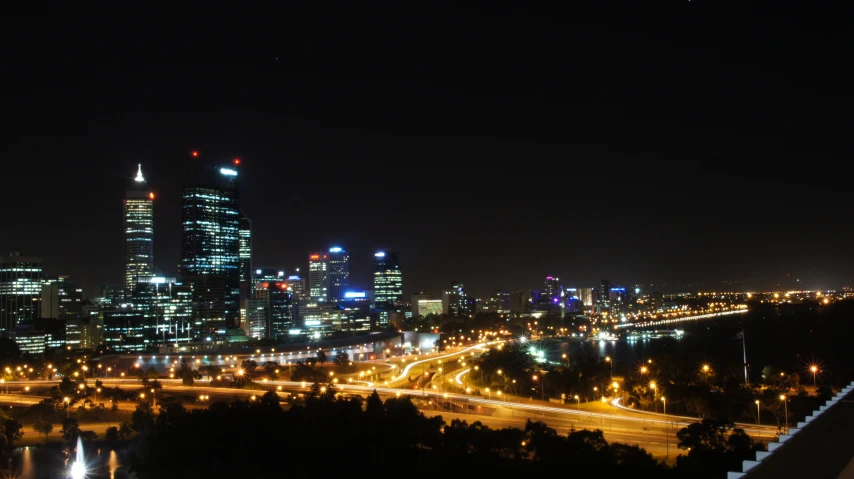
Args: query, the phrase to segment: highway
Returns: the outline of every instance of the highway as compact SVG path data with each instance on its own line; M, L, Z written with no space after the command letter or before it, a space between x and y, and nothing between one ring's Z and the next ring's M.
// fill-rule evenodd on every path
M583 405L569 405L532 400L508 400L507 396L494 399L453 392L444 392L393 387L409 383L409 378L434 368L437 361L449 362L458 359L461 367L465 368L463 358L484 351L493 343L483 343L450 352L416 357L403 356L375 363L388 366L387 373L400 366L400 373L379 386L369 381L343 382L334 386L339 392L367 396L374 390L386 397L407 395L413 398L420 409L427 415L440 414L448 421L457 417L472 422L479 420L489 427L523 427L527 419L542 421L564 434L572 428L602 429L610 440L639 445L658 456L664 456L668 450L675 450L675 431L699 420L694 418L644 412L621 407L616 401L611 404L587 403ZM206 395L212 400L228 400L262 395L265 391L230 388L210 387L207 380L196 380L194 386L184 386L180 379L159 379L164 391L195 396ZM42 397L18 394L28 385L32 392L46 391L58 381L34 380L22 380L7 383L14 394L0 394L0 402L25 405L37 403ZM303 393L310 391L311 383L292 381L270 380L258 383L285 396L290 392ZM767 440L775 436L776 427L739 424L751 436L760 440ZM121 386L127 389L143 386L136 378L99 378L105 386ZM462 390L465 386L463 378L471 369L463 369L448 380ZM120 409L134 409L136 402L121 402Z

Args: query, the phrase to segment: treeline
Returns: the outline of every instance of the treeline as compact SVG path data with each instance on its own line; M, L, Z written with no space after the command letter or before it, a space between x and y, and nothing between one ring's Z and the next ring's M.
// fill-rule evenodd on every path
M684 446L695 459L672 469L658 462L641 447L606 442L601 431L573 431L564 437L542 423L529 421L525 428L490 429L478 422L470 424L456 420L447 425L440 417L426 418L407 397L389 399L383 403L375 393L367 398L342 398L331 388L316 387L304 404L282 410L277 394L269 392L256 401L212 404L208 409L188 411L177 402L165 402L156 416L150 408L141 408L133 414L132 428L142 433L132 442L130 461L132 471L141 479L172 477L191 478L230 477L253 478L283 477L296 473L353 473L434 477L438 474L537 474L581 472L595 473L597 477L614 477L632 473L647 477L713 477L724 473L730 464L752 455L753 443L742 431L732 431L731 426L707 421L684 433Z

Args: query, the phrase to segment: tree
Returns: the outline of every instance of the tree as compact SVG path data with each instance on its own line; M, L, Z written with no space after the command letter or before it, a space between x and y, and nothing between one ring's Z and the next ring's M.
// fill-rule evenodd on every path
M109 442L113 444L117 443L119 440L119 432L117 426L111 426L106 429L104 439Z
M76 440L80 433L79 424L76 418L67 418L62 421L62 427L60 431L62 435L63 439L72 442Z
M326 353L321 350L319 350L316 355L318 362L319 362L321 367L322 367L325 362L326 362L328 358L326 354Z
M153 366L152 365L145 373L145 377L148 379L156 379L159 377L159 373L157 372Z
M46 421L40 417L36 419L33 425L33 429L37 434L42 435L47 438L49 434L53 431L54 427L50 422Z
M76 383L71 380L66 376L61 381L58 387L60 392L65 396L75 396L78 386Z
M130 424L126 422L122 422L118 428L118 434L120 439L123 440L129 437L133 432Z
M3 424L3 434L7 447L13 447L14 442L21 439L24 433L23 430L23 425L14 419L6 419Z
M179 373L182 379L182 384L185 386L192 386L194 383L194 376L192 368L186 361L182 361L181 368Z

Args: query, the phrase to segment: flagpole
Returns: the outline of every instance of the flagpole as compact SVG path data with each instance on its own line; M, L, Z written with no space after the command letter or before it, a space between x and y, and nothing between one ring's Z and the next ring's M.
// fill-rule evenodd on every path
M748 365L746 355L746 347L744 330L742 330L741 339L742 339L743 349L744 370L745 380L745 384L749 386L748 369Z

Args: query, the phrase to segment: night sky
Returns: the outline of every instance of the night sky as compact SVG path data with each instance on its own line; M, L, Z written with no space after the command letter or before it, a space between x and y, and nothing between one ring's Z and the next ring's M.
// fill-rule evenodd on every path
M124 188L140 162L156 194L156 264L165 274L174 274L180 246L180 186L189 179L191 149L201 151L202 161L219 163L240 156L242 207L254 221L254 265L285 268L306 267L308 252L339 245L352 252L354 282L367 287L373 253L378 248L400 251L406 291L437 290L458 279L481 295L494 288L537 289L546 275L557 275L568 285L591 286L602 277L618 284L743 280L770 281L807 277L826 289L852 283L851 130L850 22L837 12L790 12L742 6L722 11L715 1L681 1L650 10L609 4L610 10L505 10L419 3L421 9L349 9L205 12L172 10L159 12L55 11L9 14L2 21L2 211L0 255L13 251L43 256L48 274L69 274L92 294L101 282L120 282L123 262L121 212Z

